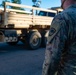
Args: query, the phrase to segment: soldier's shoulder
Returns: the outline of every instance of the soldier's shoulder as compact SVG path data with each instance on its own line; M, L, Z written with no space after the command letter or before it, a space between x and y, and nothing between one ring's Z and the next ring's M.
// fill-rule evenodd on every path
M76 8L74 11L74 8L70 7L62 11L61 15L66 16L64 15L68 16L68 14L73 14L71 13L76 12Z
M56 15L53 20L53 23L58 23L59 21L59 23L64 20L64 18L63 13L59 13L61 14Z
M68 9L66 10L65 10L55 16L53 20L56 21L61 22L59 21L68 20L69 19L68 15L69 16L68 14L70 13L70 15L72 10Z

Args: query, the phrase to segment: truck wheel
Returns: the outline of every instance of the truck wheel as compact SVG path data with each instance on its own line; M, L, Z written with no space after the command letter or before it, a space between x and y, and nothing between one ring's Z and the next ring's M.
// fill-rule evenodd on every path
M26 42L26 46L31 49L34 50L34 49L38 49L40 47L41 43L41 34L37 31L32 31L27 34Z

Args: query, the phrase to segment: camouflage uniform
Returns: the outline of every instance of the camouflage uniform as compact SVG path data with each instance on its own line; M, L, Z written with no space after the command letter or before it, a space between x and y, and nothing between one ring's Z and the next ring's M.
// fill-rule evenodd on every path
M47 43L46 47L45 58L43 66L42 75L76 75L76 4L74 4L72 5L65 10L61 13L60 13L56 16L55 17L52 22L50 29Z

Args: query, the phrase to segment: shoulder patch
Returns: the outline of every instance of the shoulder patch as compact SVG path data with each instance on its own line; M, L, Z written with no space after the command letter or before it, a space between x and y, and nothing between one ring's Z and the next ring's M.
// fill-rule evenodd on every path
M52 36L56 31L56 29L52 27L51 28L49 32L49 36Z

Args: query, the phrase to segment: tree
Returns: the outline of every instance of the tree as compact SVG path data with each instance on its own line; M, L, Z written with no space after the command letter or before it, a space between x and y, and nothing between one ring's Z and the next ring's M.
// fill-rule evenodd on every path
M12 3L21 4L21 0L11 0ZM11 6L12 9L24 10L23 8Z
M21 4L21 0L11 0L12 4L13 3Z
M41 1L42 0L32 0L33 4L32 6L35 7L40 7ZM36 10L36 16L38 14L38 10Z
M6 2L10 2L7 0L3 0L1 4L0 5L2 7L4 7L4 3Z
M33 4L33 7L40 7L41 1L42 0L32 0Z
M37 1L38 0L32 0L33 4L34 2L33 7Z

